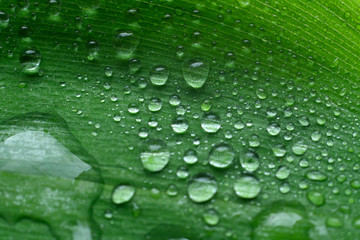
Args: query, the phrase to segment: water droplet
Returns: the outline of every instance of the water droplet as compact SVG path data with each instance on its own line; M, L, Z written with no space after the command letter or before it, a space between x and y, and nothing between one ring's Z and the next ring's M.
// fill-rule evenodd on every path
M113 71L111 67L105 67L105 68L104 72L106 77L112 77L113 75Z
M286 153L286 148L285 150L284 146L280 145L274 145L276 146L272 147L272 150L275 156L278 157L283 157Z
M5 27L8 25L9 19L9 15L6 13L2 11L0 11L0 26Z
M253 151L250 150L244 154L241 154L240 157L240 162L242 167L248 172L253 172L257 170L259 166L259 158L258 154Z
M39 72L39 66L41 62L41 58L40 51L36 48L31 48L23 51L21 52L19 60L21 65L24 72L29 75L34 74Z
M260 146L260 139L258 135L255 134L251 136L249 142L249 146L253 148L256 148Z
M343 225L343 221L339 218L335 217L328 217L326 220L326 225L327 227L336 228L342 228L344 224Z
M172 95L170 98L169 102L171 106L175 107L180 105L181 104L180 97L177 95Z
M49 0L48 3L49 4L48 7L48 12L50 15L55 16L59 15L59 14L61 10L61 2L58 0Z
M95 40L89 40L87 44L87 48L89 49L89 53L87 59L91 61L95 59L97 57L99 49L99 43Z
M281 184L281 185L279 189L281 193L285 194L290 192L290 185L288 183L285 183Z
M237 123L236 121L234 125L235 129L240 130L244 128L245 126L245 124L241 121L237 121Z
M318 192L311 191L307 193L307 196L306 194L308 200L313 204L317 206L321 206L324 205L325 201L324 195L322 193Z
M299 123L303 126L308 126L310 123L309 119L306 117L303 117L299 118Z
M224 143L220 143L220 144L214 146L211 150L209 156L209 164L217 168L227 168L233 161L235 157L235 153L230 145Z
M190 182L190 183L188 187L188 194L191 200L198 203L205 202L209 200L216 194L217 190L217 182L210 176L206 174L201 174L197 176Z
M205 223L211 226L214 226L218 224L220 217L219 219L219 215L217 211L213 209L209 209L204 212L203 217Z
M177 196L178 192L178 190L176 186L172 184L170 185L168 186L170 187L168 187L166 192L168 196L174 197Z
M197 156L197 152L194 150L190 149L186 151L183 158L185 162L185 163L190 164L195 164L198 160Z
M255 178L251 176L244 176L242 177L241 177L235 181L234 188L236 195L242 198L247 199L252 199L256 197L257 197L261 190L260 184L258 180Z
M311 134L311 139L315 142L319 141L321 138L321 133L318 131L316 131Z
M275 136L279 134L281 130L280 126L276 123L272 123L274 124L270 124L267 128L268 133L273 136Z
M29 0L18 0L18 5L20 9L27 9L30 5Z
M328 178L327 177L324 173L317 171L311 171L306 174L306 176L309 180L316 181L324 181Z
M200 59L190 59L192 60L185 61L182 68L183 76L188 85L194 88L201 88L204 84L205 83L209 73L209 65L204 61Z
M159 86L165 85L169 77L169 73L170 73L166 66L159 65L154 67L153 68L150 73L150 80L152 84Z
M122 204L128 202L132 199L135 194L135 190L136 191L134 187L126 185L120 185L115 188L112 194L112 202L115 204Z
M135 51L139 44L139 40L135 33L131 30L128 30L120 29L116 31L114 42L114 46L117 52L117 56L122 59L126 59L131 57L134 51Z
M189 173L186 167L180 166L182 167L179 167L176 173L177 177L181 179L186 179L189 175Z
M292 147L292 150L295 155L301 155L305 154L306 150L307 152L308 146L306 144L301 141L296 142Z
M265 206L261 212L255 217L252 224L253 226L252 236L251 240L310 240L309 231L312 226L304 213L306 212L300 204L296 202L281 202L277 201L268 206Z
M18 31L19 36L23 38L29 38L32 33L32 32L31 28L25 25L24 25L20 26L20 27Z
M137 114L138 113L140 109L139 108L136 104L129 104L128 108L128 112L132 114Z
M172 122L171 126L174 132L180 134L185 133L187 130L189 126L185 118L184 118L180 116L176 118L172 121Z
M214 113L210 113L208 114L204 114L203 118L202 119L201 126L204 131L210 133L216 133L221 127L221 120L219 116Z
M288 178L290 174L290 170L285 166L281 166L283 167L280 167L276 173L276 177L281 180L287 179Z
M161 110L162 106L162 102L159 98L155 97L153 98L151 98L149 103L148 108L151 112L156 112Z
M150 139L146 141L145 148L143 151L140 156L143 167L147 170L151 172L158 172L165 168L165 167L168 163L170 158L170 153L168 152L166 143L161 140L154 139Z
M129 68L131 73L135 73L140 70L141 66L141 61L135 58L131 58L129 61Z
M201 107L202 111L206 112L210 110L212 106L212 105L211 101L206 99L206 100L203 101L201 105Z

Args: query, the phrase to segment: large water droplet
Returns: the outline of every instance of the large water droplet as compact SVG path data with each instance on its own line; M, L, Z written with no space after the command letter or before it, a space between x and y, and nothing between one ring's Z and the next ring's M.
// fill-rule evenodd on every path
M287 179L288 178L290 174L290 170L285 166L281 166L283 167L280 167L276 173L276 177L281 180Z
M211 176L203 174L204 175L199 175L194 178L190 183L188 187L188 194L191 200L198 203L205 202L209 200L216 194L217 190L217 183Z
M211 149L209 156L209 164L217 168L225 168L229 166L233 161L235 157L235 153L230 145L223 143L216 145Z
M188 85L194 88L201 88L204 84L205 83L209 73L209 65L204 61L200 59L190 59L192 60L185 61L182 68L183 76Z
M166 143L161 140L154 139L150 139L146 141L145 148L143 151L140 155L141 161L145 169L151 172L158 172L162 170L168 164L170 157L170 153L168 152Z
M257 197L261 190L261 187L259 181L255 178L251 176L244 176L242 177L241 177L235 181L234 188L236 195L242 198L247 199L252 199L256 197Z
M204 131L210 133L216 133L221 127L221 120L219 116L217 114L213 113L207 113L209 114L204 114L204 115L201 122L201 126Z
M189 164L194 164L198 161L197 152L194 150L190 149L186 151L183 158L186 163Z
M151 112L156 112L161 110L162 106L162 102L159 98L155 97L153 98L151 98L149 103L148 108Z
M139 40L135 33L132 30L128 30L120 29L116 31L114 42L114 46L117 52L117 56L122 59L126 59L131 57L133 53L136 49L139 44Z
M112 202L115 204L122 204L128 202L132 199L135 194L135 188L131 186L125 185L120 185L115 188L112 194Z
M266 206L253 220L253 227L252 236L251 240L310 240L309 231L312 226L304 213L306 212L299 203L274 202L270 206Z
M41 62L41 58L40 51L36 48L28 48L30 49L25 49L20 55L19 60L23 70L25 73L31 75L31 74L35 74L39 72L39 66Z

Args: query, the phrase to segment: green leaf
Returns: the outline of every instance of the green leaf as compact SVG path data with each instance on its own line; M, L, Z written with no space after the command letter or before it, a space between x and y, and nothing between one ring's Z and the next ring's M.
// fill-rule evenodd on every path
M193 0L123 0L48 0L0 0L0 218L0 239L56 239L60 240L77 239L163 240L184 239L299 240L358 239L360 235L359 144L359 3L353 0L333 1L286 0L282 1L244 0L197 1Z

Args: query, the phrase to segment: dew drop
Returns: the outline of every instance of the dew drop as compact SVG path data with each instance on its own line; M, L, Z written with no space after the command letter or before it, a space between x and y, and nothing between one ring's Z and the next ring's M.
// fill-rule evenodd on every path
M324 205L325 201L324 195L322 193L313 191L309 191L311 192L308 192L306 196L309 201L310 202L315 205L317 206L321 206Z
M255 178L251 176L245 176L241 177L235 181L234 188L236 195L241 198L248 199L252 199L258 196L261 190L260 184L258 180Z
M155 97L153 98L151 98L149 103L148 108L151 112L156 112L161 110L162 106L162 102L159 98Z
M158 65L158 66L153 67L151 71L150 72L150 80L153 85L160 86L165 85L169 77L169 71L166 67L162 65Z
M272 124L270 124L267 128L268 133L273 136L275 136L279 134L281 130L280 126L278 124L274 123Z
M189 126L188 123L184 117L180 116L176 118L175 118L172 122L171 126L174 132L180 134L182 134L186 132Z
M21 65L24 72L29 75L35 74L39 72L39 66L41 62L41 58L40 51L36 48L31 48L23 51L21 52L19 60Z
M217 190L217 182L211 176L204 174L200 174L195 177L190 183L188 187L188 192L189 198L193 201L197 203L200 203L205 202L209 200L216 194Z
M327 177L324 173L317 171L311 171L306 174L306 178L310 179L308 180L317 181L324 181L328 178Z
M135 194L135 190L136 191L134 187L126 185L120 185L115 188L112 194L112 202L115 204L122 204L128 202L132 199Z
M190 59L192 60L185 61L182 68L183 76L185 80L188 85L194 88L200 88L203 86L207 79L209 72L209 65L204 61L200 59Z
M217 211L213 209L209 209L204 212L203 217L205 223L211 226L214 226L218 224L220 217L219 219L219 215Z
M287 167L283 166L281 167L280 167L276 173L276 177L281 180L287 179L289 176L290 175L290 171Z
M301 141L296 142L292 147L292 150L295 155L301 155L305 154L306 150L307 152L308 146L306 144Z
M241 154L240 157L240 162L242 167L248 172L253 172L257 170L259 166L259 158L258 154L253 151L250 150L244 154Z
M186 151L184 155L183 160L186 162L184 163L190 164L194 164L198 161L197 152L194 150L190 149Z
M161 140L155 139L150 139L146 141L145 148L140 155L141 160L143 167L147 170L151 172L158 172L165 168L165 167L168 163L170 158L170 153L168 152L166 143Z
M131 57L134 51L135 51L139 44L139 40L135 33L131 30L128 30L120 29L116 31L114 42L114 46L116 50L117 54L117 56L121 59L127 59Z
M221 127L221 120L219 116L217 114L213 113L208 113L210 114L204 114L204 115L201 122L201 126L204 131L210 133L216 133Z
M217 168L227 168L233 161L235 157L235 153L230 145L224 143L220 143L220 144L214 146L211 150L209 156L209 164Z

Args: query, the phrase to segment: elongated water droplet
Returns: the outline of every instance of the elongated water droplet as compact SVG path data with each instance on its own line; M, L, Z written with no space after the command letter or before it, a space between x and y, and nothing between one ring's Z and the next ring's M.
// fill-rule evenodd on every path
M328 178L327 177L324 173L317 171L310 171L312 172L308 172L306 175L306 176L309 180L318 181L324 181Z
M115 204L122 204L128 202L132 199L135 194L135 188L131 186L125 185L120 185L115 188L112 194L112 202Z
M135 51L139 44L139 40L135 33L131 30L120 29L116 31L114 42L114 46L116 50L117 54L118 57L122 59L127 59L131 57L134 51Z
M185 61L182 68L183 76L188 85L194 88L200 88L203 86L207 79L209 72L209 65L204 61L200 59L190 59L192 60Z
M39 72L39 66L41 62L41 58L40 51L36 48L31 48L24 50L20 55L20 56L19 60L23 70L25 73L31 75L31 74L35 74Z

